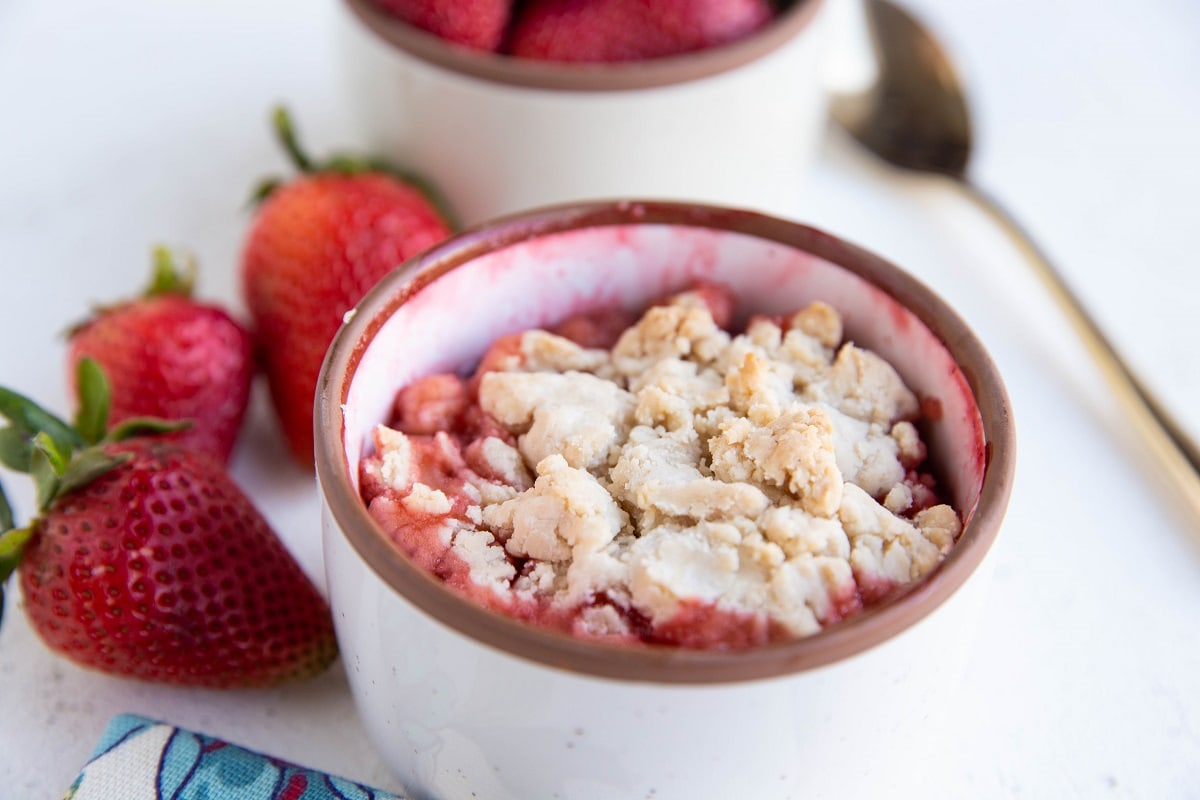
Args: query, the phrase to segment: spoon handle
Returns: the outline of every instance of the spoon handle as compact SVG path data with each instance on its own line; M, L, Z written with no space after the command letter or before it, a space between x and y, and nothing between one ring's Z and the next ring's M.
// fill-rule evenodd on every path
M968 196L1006 232L1025 257L1061 309L1100 369L1110 388L1168 478L1177 488L1196 516L1200 519L1200 448L1126 363L1047 257L1024 229L1003 206L970 181L964 179L960 182Z

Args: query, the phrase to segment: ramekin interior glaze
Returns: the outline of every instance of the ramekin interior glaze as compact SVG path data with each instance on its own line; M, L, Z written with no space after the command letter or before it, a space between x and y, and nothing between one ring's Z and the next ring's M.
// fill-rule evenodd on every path
M459 235L386 277L361 303L330 348L318 388L316 430L317 476L341 533L387 585L432 618L488 646L550 666L608 678L683 684L724 682L775 677L828 664L869 649L920 621L954 593L977 568L997 535L1010 492L1015 454L1008 399L994 364L968 326L927 287L880 258L816 229L750 212L690 204L629 201L561 206L509 217ZM357 490L357 465L374 425L385 421L397 389L429 372L470 369L489 343L504 333L555 322L573 313L617 304L636 309L698 277L732 285L745 312L786 312L819 298L843 313L847 338L875 350L892 363L920 397L934 400L942 414L922 427L938 477L967 521L959 542L933 574L906 593L807 638L736 652L690 650L663 646L627 647L588 641L525 624L475 605L405 558L368 513Z

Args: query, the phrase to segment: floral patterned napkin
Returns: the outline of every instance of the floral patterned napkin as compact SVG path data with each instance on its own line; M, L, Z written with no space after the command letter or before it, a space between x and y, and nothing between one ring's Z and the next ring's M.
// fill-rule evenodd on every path
M204 735L134 715L121 715L111 720L91 758L62 800L404 800L394 795L327 774L307 769Z

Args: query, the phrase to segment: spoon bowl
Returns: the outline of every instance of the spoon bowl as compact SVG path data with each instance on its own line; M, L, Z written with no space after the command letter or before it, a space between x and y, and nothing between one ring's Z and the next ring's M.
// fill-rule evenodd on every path
M972 147L972 125L965 90L946 52L928 30L908 12L891 2L868 2L867 20L875 47L879 79L861 93L835 96L831 107L836 120L868 149L892 164L912 170L938 173L964 179Z
M1190 510L1193 529L1200 523L1200 448L1127 364L1047 256L1009 212L967 176L973 140L966 90L943 45L914 16L888 0L864 0L877 62L877 80L862 92L835 97L831 105L832 118L859 143L888 163L905 169L944 176L954 181L977 206L1003 229L1035 272L1089 352L1163 475Z

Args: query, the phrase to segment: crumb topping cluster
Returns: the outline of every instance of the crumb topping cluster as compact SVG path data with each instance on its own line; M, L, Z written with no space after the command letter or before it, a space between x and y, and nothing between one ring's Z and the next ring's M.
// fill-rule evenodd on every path
M578 317L555 331L533 330L497 341L473 376L433 375L406 387L397 399L394 426L377 428L375 454L362 464L362 486L373 513L416 560L490 607L581 635L706 647L736 647L808 635L925 576L936 567L961 531L959 515L935 496L932 479L920 470L927 454L916 427L921 405L889 363L843 338L842 319L832 307L818 302L783 318L754 317L740 335L726 330L733 297L716 287L705 286L664 299L614 336Z

